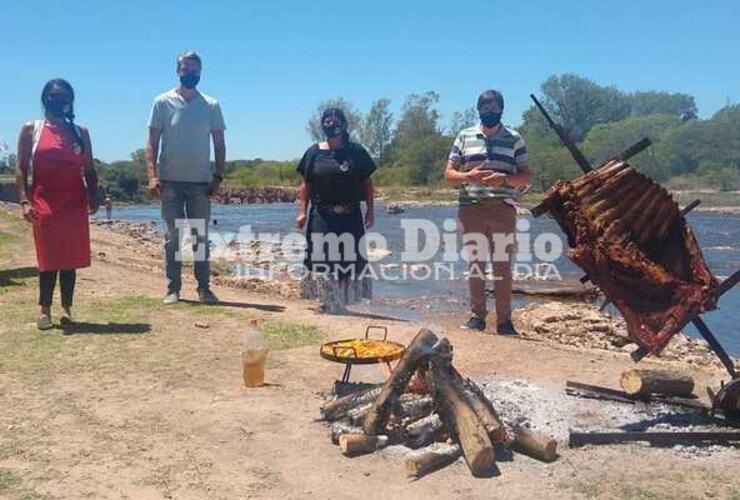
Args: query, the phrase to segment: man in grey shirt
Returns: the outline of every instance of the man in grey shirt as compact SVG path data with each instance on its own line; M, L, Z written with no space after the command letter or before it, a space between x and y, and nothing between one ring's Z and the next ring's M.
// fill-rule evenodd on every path
M201 75L202 63L200 57L194 52L185 52L177 58L177 71L180 81L179 86L155 98L149 123L149 136L147 144L148 182L151 196L161 198L161 212L165 225L165 261L167 288L164 304L173 304L179 301L181 288L180 230L185 219L196 237L194 272L197 281L199 301L206 303L214 303L219 301L210 289L210 270L209 266L208 229L210 218L210 195L217 192L223 179L225 159L224 122L218 101L196 90ZM215 158L215 174L210 165L210 144L211 138L214 146Z

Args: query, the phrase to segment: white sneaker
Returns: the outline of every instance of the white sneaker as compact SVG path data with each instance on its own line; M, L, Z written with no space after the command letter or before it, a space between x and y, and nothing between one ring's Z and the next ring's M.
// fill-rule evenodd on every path
M42 314L38 317L37 322L37 328L40 330L48 330L54 327L51 319L49 315L45 314Z
M178 303L180 299L179 292L171 292L173 293L169 293L164 297L163 302L166 305L172 305Z

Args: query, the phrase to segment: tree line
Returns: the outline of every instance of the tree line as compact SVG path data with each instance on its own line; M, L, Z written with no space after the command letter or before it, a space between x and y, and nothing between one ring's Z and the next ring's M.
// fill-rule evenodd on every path
M602 85L580 75L564 74L550 76L539 88L540 100L554 119L563 126L593 164L600 164L647 135L652 141L652 146L630 161L642 171L670 187L740 190L740 105L728 104L707 119L699 119L694 97L687 94L656 91L625 92L613 86ZM384 98L376 100L365 113L347 99L340 97L319 103L307 121L306 130L313 141L323 140L319 116L326 107L342 108L348 119L351 137L365 146L380 166L374 180L379 186L438 186L442 184L444 166L455 135L462 129L479 123L477 113L473 107L455 113L443 124L438 110L439 94L433 91L406 96L396 117L391 109L391 101ZM524 112L518 129L527 143L533 171L533 188L542 192L559 179L576 177L580 171L538 110L532 106ZM226 186L297 185L300 180L295 170L297 161L272 161L259 159L227 161ZM103 178L118 199L141 201L146 183L146 171L143 149L132 153L131 160L99 165ZM516 121L504 112L504 123Z

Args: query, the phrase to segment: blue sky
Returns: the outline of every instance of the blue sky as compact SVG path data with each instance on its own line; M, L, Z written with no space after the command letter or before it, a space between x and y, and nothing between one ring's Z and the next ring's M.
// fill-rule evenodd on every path
M702 117L709 116L728 102L740 100L740 32L735 25L740 17L739 0L547 1L366 1L176 2L155 1L91 2L81 0L57 2L6 1L0 4L0 64L2 68L0 134L14 149L19 124L40 115L39 93L46 80L59 76L67 78L76 89L78 122L90 127L95 155L104 160L123 159L143 145L152 97L175 85L175 54L192 47L205 59L200 89L220 100L227 123L227 158L297 158L310 143L304 124L319 101L341 95L365 112L375 98L391 98L396 115L406 94L436 90L441 96L439 107L444 124L454 111L472 106L479 91L491 87L502 90L507 100L504 122L517 125L530 95L549 74L574 72L628 91L650 89L686 92L695 96Z

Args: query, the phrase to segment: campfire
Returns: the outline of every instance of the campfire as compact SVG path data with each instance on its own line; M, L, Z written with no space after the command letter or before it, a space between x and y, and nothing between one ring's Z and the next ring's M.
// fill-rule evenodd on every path
M556 441L548 436L517 425L508 427L504 424L490 401L476 383L460 375L453 365L452 346L446 338L441 339L428 329L422 329L413 340L385 383L332 400L321 408L322 419L331 423L331 437L346 456L370 453L392 444L401 444L419 451L406 460L405 465L408 477L417 478L453 462L462 456L474 476L485 476L494 469L495 445L525 454L544 461L552 461L557 458Z

